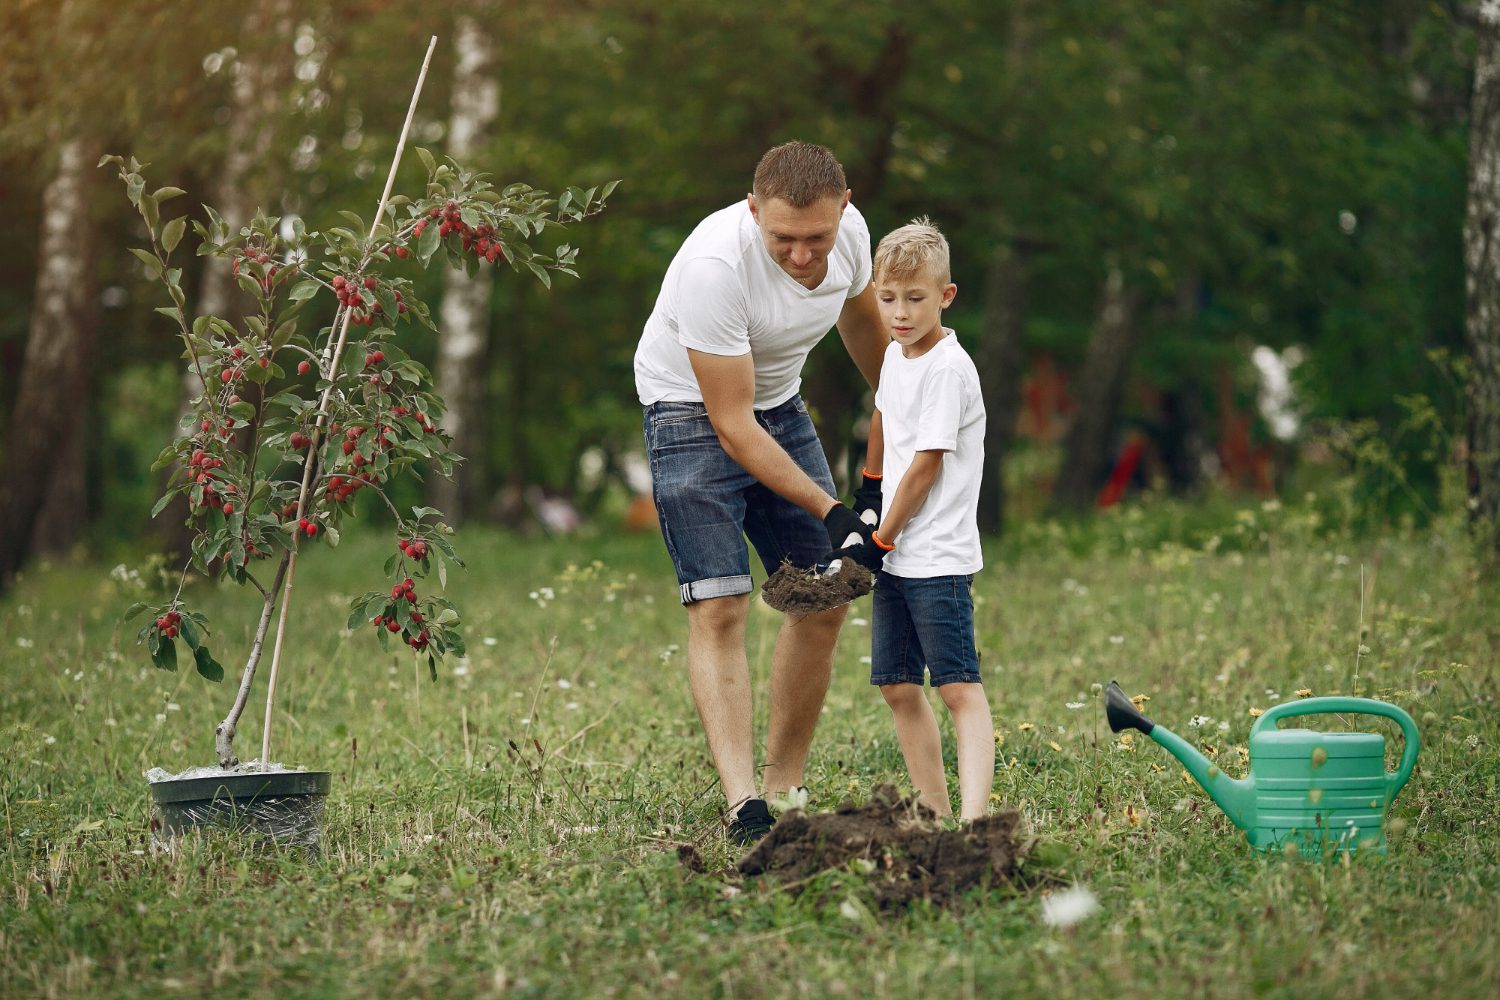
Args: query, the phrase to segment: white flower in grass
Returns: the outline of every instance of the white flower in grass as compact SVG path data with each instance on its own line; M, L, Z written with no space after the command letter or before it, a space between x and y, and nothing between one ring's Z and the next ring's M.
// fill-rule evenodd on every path
M1123 635L1111 635L1109 638L1109 642L1114 645L1121 645L1124 643L1125 639Z
M1188 725L1191 728L1198 728L1213 721L1212 718L1206 715L1197 715L1189 718Z
M47 745L54 745L57 741L56 737L50 734L45 737L44 742Z
M572 682L566 679L558 679L557 684L558 688L565 690L573 688Z
M1079 701L1074 702L1066 702L1064 706L1070 710L1078 710L1085 707L1085 702Z
M482 640L483 644L487 646L494 646L498 644L498 639L491 636L485 636Z
M1094 894L1087 887L1075 885L1067 889L1045 896L1042 900L1042 919L1047 926L1062 928L1075 926L1099 910L1099 904Z
M851 619L850 620L850 625L857 627L861 627L868 626L869 623L867 619L860 617L856 617Z
M1219 722L1218 727L1219 731L1224 732L1229 730L1230 726L1228 720Z

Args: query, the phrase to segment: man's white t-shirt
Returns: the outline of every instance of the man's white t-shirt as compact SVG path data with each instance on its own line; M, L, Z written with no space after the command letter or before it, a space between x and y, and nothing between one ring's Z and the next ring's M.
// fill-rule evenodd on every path
M833 328L847 300L864 291L871 281L870 239L866 222L852 204L845 207L833 251L828 254L828 272L816 289L807 289L785 272L769 254L745 200L707 216L689 236L670 264L654 308L646 324L634 358L637 391L643 406L660 401L701 402L703 398L686 349L724 356L754 355L756 410L768 410L790 399L800 389L802 368L809 351Z
M976 573L983 565L977 521L977 506L982 472L986 415L977 370L951 330L945 330L945 336L921 357L906 359L899 344L891 342L884 356L875 404L882 417L884 445L882 491L883 510L889 510L901 481L918 451L939 450L945 451L938 476L924 504L902 529L894 550L884 558L884 571L905 578L925 578Z

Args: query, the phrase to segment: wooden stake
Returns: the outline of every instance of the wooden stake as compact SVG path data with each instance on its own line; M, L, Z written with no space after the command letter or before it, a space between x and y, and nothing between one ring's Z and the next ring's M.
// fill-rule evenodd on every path
M261 764L263 769L269 766L273 708L279 666L291 600L296 564L301 542L299 538L291 553L283 594L268 683L262 741ZM432 36L423 61L387 179L367 239L372 245L393 187L425 78L438 37ZM304 473L297 504L298 527L305 512L317 450L327 417L327 404L333 388L333 378L320 400L316 421L304 466ZM329 373L336 372L346 341L352 311L345 307L338 322L339 333L328 368Z

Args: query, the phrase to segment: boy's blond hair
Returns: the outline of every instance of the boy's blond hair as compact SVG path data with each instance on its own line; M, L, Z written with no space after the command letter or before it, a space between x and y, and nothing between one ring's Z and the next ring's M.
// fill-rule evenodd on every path
M950 282L950 253L948 241L925 215L889 233L880 241L874 256L873 265L877 282L889 278L905 278L931 272L942 285Z

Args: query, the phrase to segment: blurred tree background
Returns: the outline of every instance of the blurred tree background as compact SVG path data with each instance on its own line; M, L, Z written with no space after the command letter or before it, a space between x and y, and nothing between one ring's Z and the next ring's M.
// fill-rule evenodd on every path
M743 0L474 0L109 4L94 0L11 0L0 13L0 426L2 548L33 552L142 534L158 484L147 470L176 420L184 394L176 344L130 246L140 244L140 219L92 165L102 151L138 156L155 183L177 185L241 223L256 207L318 227L375 205L428 36L441 37L411 141L496 175L550 189L624 179L606 214L575 234L583 279L546 289L503 268L468 283L424 276L424 297L445 316L443 342L410 334L413 354L438 368L468 463L459 484L433 493L465 519L563 527L559 505L605 527L632 522L630 471L642 444L630 361L671 254L702 216L743 196L763 149L792 137L823 143L839 154L874 235L926 213L951 237L959 297L950 320L984 371L991 421L984 523L1094 508L1130 490L1306 492L1344 481L1370 525L1435 515L1462 439L1466 348L1463 238L1475 33L1461 5L1407 0L1162 2L1147 0L938 0L915 8L888 0L770 6ZM839 474L855 463L867 397L834 336L814 353L804 388ZM204 264L187 282L204 311L235 309L233 286Z

